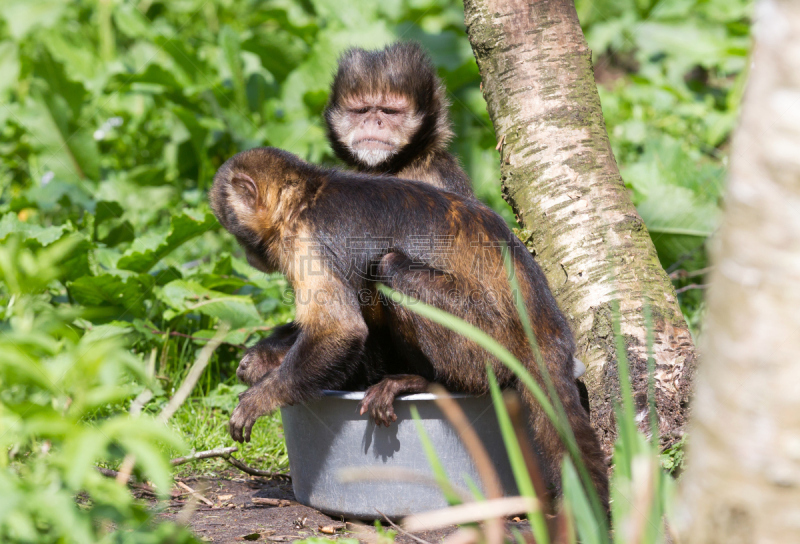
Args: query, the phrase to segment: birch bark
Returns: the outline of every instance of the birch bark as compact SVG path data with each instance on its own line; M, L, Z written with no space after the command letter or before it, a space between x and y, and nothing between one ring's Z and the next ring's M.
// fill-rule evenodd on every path
M800 4L795 0L761 0L756 15L753 67L744 100L741 123L734 137L725 215L714 248L715 265L709 294L703 365L698 377L686 471L683 476L676 525L683 543L777 543L800 542L800 293Z
M465 0L465 22L482 77L482 88L500 145L503 192L529 236L528 242L574 332L578 347L577 355L587 366L586 381L593 423L608 455L612 452L615 430L612 399L618 397L618 381L613 322L612 301L619 301L621 330L624 335L642 429L647 428L647 336L645 306L650 307L655 335L656 403L663 446L676 442L682 435L695 365L694 346L671 283L660 264L645 225L637 213L624 186L610 146L592 70L591 57L572 0Z

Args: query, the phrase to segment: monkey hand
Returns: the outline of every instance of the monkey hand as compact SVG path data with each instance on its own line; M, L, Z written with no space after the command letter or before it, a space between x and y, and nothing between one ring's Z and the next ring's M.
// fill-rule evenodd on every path
M278 408L280 404L275 393L274 381L267 378L239 395L239 403L233 413L229 422L229 431L232 438L240 443L250 442L252 427L258 418L269 413Z
M238 365L236 373L238 379L244 383L251 386L258 382L272 370L278 368L282 362L287 350L282 348L276 348L262 343L258 343L248 350Z
M393 408L394 399L396 394L394 384L389 380L385 380L368 388L360 404L360 414L362 415L369 412L370 416L378 426L384 425L387 427L398 419Z

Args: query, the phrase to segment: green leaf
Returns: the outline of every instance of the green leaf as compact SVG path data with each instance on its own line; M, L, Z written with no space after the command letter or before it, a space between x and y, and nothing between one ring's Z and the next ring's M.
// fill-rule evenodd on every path
M95 209L95 224L98 225L109 219L116 219L121 217L123 213L123 208L117 201L100 200L96 202Z
M177 280L165 285L157 296L173 309L165 312L163 317L170 319L185 313L198 313L209 316L230 324L233 329L257 325L263 323L263 319L257 311L252 301L248 296L232 295L207 289L195 281Z
M135 83L153 85L165 88L161 90L181 90L182 86L178 81L173 73L158 64L151 63L147 65L144 71L132 75L124 74L120 74L114 77L114 81L122 85L126 88Z
M64 224L57 226L44 227L39 225L27 223L19 220L16 214L12 212L8 212L0 220L0 241L5 240L9 234L14 233L20 234L23 240L33 240L42 246L46 246L62 238L66 232L70 230L68 225Z
M103 458L108 442L108 437L98 430L86 428L72 434L66 444L63 457L67 468L66 477L67 484L74 490L80 490L88 471L93 471L97 460Z
M18 49L17 45L13 42L9 41L0 41L0 97L4 91L14 88L17 85L20 72L20 63Z
M193 238L218 226L217 220L211 213L207 213L200 220L185 212L171 219L169 231L155 244L148 244L152 247L143 247L135 242L130 250L129 249L117 263L118 268L142 273L148 271L156 265L161 259L180 246Z
M6 28L15 40L19 41L35 28L49 28L56 24L60 18L65 7L69 4L69 0L4 0L0 6L0 14L7 22Z
M119 3L114 8L113 15L113 19L117 29L123 34L130 38L135 38L148 37L152 35L150 24L148 20L135 5L127 3Z
M247 386L242 384L228 385L221 382L218 386L202 399L203 404L210 407L221 409L229 413L233 411L239 402L238 395L247 389Z
M145 302L148 298L155 283L153 277L146 274L135 275L125 278L110 274L103 274L99 276L83 276L68 284L68 291L73 299L80 304L87 306L110 306L116 309L124 317L127 313L131 316L141 317L146 314Z
M222 49L227 66L230 71L237 106L241 112L247 110L246 89L246 84L242 67L241 52L241 47L238 34L228 26L222 28L219 37L219 42Z
M49 170L68 181L85 179L98 180L100 176L99 169L100 160L98 150L87 123L79 121L80 104L83 98L83 87L77 83L71 83L65 78L58 77L59 70L54 68L62 66L54 61L41 64L48 70L41 70L47 85L32 85L32 99L24 111L23 120L27 129L33 138L34 144L39 150L42 169L40 175L44 174Z

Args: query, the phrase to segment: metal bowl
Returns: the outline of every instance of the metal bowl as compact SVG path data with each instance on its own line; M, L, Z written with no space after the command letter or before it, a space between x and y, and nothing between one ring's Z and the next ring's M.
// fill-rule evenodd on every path
M398 397L393 404L398 420L388 428L378 426L365 415L359 415L358 410L364 392L327 391L323 398L301 405L281 408L294 492L298 501L331 515L362 519L380 519L379 512L393 519L420 512L447 506L445 498L437 486L431 484L433 474L409 410L412 405L417 406L423 425L453 486L467 490L472 485L482 488L475 466L456 433L434 402L434 394L417 394ZM493 461L506 494L516 495L516 487L491 400L488 396L453 395L478 434ZM428 476L427 480L386 480L387 469L411 470ZM341 481L342 468L351 474L356 471L367 479L345 482Z

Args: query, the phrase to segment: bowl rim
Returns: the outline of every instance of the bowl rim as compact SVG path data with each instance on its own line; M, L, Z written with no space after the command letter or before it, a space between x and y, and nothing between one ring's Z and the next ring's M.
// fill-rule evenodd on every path
M323 396L326 398L333 398L343 400L362 400L365 395L365 391L350 391L328 390L323 390ZM398 395L394 401L433 401L444 396L431 393L417 393L415 394ZM464 398L472 398L478 396L464 393L450 393L448 397L457 399Z

